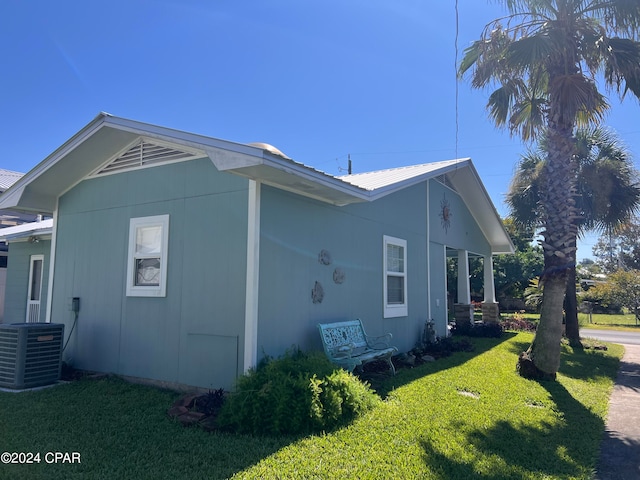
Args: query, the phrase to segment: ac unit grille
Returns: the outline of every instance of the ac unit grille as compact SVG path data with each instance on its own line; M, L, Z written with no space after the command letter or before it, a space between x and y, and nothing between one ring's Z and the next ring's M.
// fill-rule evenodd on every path
M64 330L64 324L36 323L21 323L19 324L0 324L0 386L16 389L28 388L53 383L60 378L61 359Z

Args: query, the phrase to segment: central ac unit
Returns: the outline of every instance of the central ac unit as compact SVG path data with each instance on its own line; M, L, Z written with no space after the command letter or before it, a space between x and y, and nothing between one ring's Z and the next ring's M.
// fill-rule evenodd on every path
M60 379L64 324L42 323L15 323L13 324L0 324L0 387L5 387L13 389L21 389L47 385L55 382Z

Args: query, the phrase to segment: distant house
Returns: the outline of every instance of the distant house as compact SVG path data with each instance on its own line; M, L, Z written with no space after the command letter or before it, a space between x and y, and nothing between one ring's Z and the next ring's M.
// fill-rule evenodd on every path
M369 334L393 333L393 342L402 352L413 348L429 318L434 320L438 336L447 334L446 258L455 255L460 266L456 313L460 319L471 315L468 276L468 255L482 256L485 264L485 315L497 313L493 284L492 255L514 252L513 247L470 159L444 161L336 178L293 160L267 144L240 144L101 114L0 196L0 207L53 216L50 233L25 232L10 240L7 309L11 321L37 320L65 323L70 340L65 355L76 367L166 382L212 388L231 388L236 377L259 361L263 354L278 356L294 344L304 349L322 349L316 324L360 317ZM30 302L34 287L40 289L38 311Z
M33 214L7 210L0 210L0 229L8 228L28 222L34 222L38 216ZM8 248L6 243L0 241L0 323L3 323L4 313L4 305ZM0 168L0 194L6 190L25 174Z

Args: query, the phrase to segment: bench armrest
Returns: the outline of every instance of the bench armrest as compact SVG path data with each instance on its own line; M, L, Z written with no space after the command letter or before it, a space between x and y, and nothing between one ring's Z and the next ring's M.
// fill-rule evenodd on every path
M365 334L366 340L369 348L375 349L379 349L388 348L390 342L392 338L392 333L388 333L381 336L377 336L373 337Z

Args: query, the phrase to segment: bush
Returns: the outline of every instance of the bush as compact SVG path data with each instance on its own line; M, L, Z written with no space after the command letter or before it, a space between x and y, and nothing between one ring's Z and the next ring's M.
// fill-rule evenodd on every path
M425 343L416 346L411 352L414 355L419 358L425 355L429 355L436 359L449 356L455 352L470 352L474 350L473 344L467 340L463 339L455 339L452 337L448 337L444 338L438 338L435 342Z
M536 323L526 318L520 313L514 313L513 315L509 316L501 321L502 326L504 330L520 331L535 332L537 327Z
M502 325L496 322L480 323L472 324L468 322L461 323L457 323L452 329L452 335L460 335L473 337L496 338L500 338L503 332Z
M345 424L374 406L380 400L368 385L350 373L335 367L322 352L305 353L295 348L278 359L267 358L257 367L238 379L236 392L230 395L224 404L218 418L218 426L242 433L275 435L309 433L332 429Z

